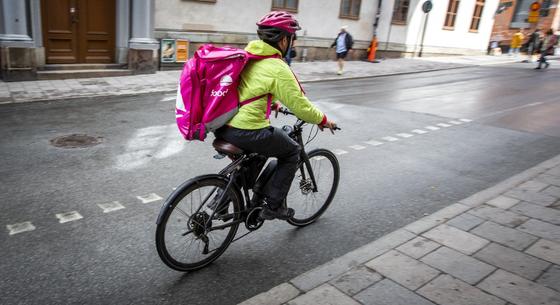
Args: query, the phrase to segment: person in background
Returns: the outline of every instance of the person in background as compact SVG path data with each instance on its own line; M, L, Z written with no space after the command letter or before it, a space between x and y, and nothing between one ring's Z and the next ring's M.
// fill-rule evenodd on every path
M524 36L521 29L517 29L519 30L512 36L510 47L508 54L511 56L514 55L517 59L521 47Z
M338 63L338 67L339 69L337 74L342 76L344 65L344 60L349 52L352 48L353 44L353 39L351 35L347 31L347 26L342 26L340 31L330 48L336 47L336 55Z
M541 33L539 28L538 28L529 36L528 45L528 50L529 60L534 63L533 55L537 53L539 50L540 45L541 41Z
M549 29L540 45L540 56L538 66L534 69L540 69L543 64L545 65L545 69L549 67L550 64L546 61L546 56L552 54L554 50L554 47L557 42L556 37L554 34L552 29Z

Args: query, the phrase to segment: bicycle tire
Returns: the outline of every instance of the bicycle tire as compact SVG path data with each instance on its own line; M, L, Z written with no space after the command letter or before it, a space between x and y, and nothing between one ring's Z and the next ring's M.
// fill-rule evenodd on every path
M195 178L182 185L171 195L162 209L166 209L162 214L158 223L156 231L156 246L158 254L163 262L169 267L175 270L185 272L198 270L206 266L214 261L221 256L231 243L238 229L239 223L235 224L229 227L229 231L220 246L213 250L210 255L199 261L193 262L181 262L170 250L171 245L166 240L166 230L168 227L170 218L175 210L177 210L183 199L188 198L189 194L193 194L195 191L205 187L215 187L224 190L227 184L227 178L217 175L209 175ZM240 206L241 200L239 193L230 189L227 195L230 199L227 210L233 209L233 217L232 221L238 220L240 216ZM186 223L187 231L194 231L191 227L197 222L191 221L192 215ZM188 214L182 210L185 219Z
M298 209L294 206L290 205L289 199L290 195L286 198L288 207L294 208L295 212L294 216L288 219L287 222L295 226L301 227L306 226L314 222L324 213L331 203L336 193L339 181L340 170L338 160L334 154L330 151L325 149L314 149L307 154L311 163L313 159L323 160L319 158L322 157L327 160L332 167L333 173L332 172L333 180L331 185L330 183L330 190L325 200L313 214L305 218L301 218L298 215ZM301 188L301 180L298 181L297 173L291 188L296 188L296 190L291 190L290 192L297 191L297 187ZM304 163L303 169L307 172L308 170ZM316 176L315 175L316 181L319 181L320 177ZM301 166L298 171L301 174ZM311 170L316 174L314 169Z

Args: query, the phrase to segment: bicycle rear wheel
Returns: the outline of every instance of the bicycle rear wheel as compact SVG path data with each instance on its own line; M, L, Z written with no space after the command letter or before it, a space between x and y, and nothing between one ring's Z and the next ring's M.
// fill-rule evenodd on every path
M164 207L164 211L158 223L156 231L156 245L159 256L166 265L173 269L180 271L193 271L204 267L218 258L227 248L232 241L237 231L239 225L241 200L238 194L230 188L226 196L226 201L219 207L218 203L227 186L227 180L215 175L196 178L185 184L173 193Z
M336 193L339 181L340 170L337 158L333 153L325 149L315 149L308 153L309 160L316 184L317 192L313 192L313 183L309 174L309 170L305 164L302 165L296 174L286 200L288 207L293 208L295 212L294 216L288 220L288 223L297 226L305 226L311 224L323 214L330 204Z

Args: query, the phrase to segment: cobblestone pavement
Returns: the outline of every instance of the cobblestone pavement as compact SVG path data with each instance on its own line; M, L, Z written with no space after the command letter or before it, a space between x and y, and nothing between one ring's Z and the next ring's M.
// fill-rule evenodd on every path
M130 95L158 92L174 92L181 71L160 71L154 74L127 76L55 80L16 82L0 82L0 104L7 103L90 97ZM325 61L301 63L293 63L293 70L302 82L342 79L400 74L421 72L466 67L478 64L499 63L512 62L511 58L503 57L480 56L476 57L445 57L436 61L413 59L388 59L375 64L361 61L346 62L345 72L342 76L336 75L337 67L335 61Z
M523 305L527 304L560 305L560 155L494 186L406 226L364 246L241 303L243 305L261 304L277 305L281 304L298 305L316 304L351 305L363 304L404 305L426 305L430 304L449 305Z

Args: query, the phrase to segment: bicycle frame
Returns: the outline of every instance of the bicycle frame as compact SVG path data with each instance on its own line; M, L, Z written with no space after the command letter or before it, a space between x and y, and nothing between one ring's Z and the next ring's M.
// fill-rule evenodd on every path
M228 182L215 208L204 226L208 227L216 212L221 210L227 202L226 195L232 188L241 194L243 198L241 215L241 219L235 220L230 223L223 225L209 228L209 231L223 229L236 224L244 222L248 211L251 207L249 191L250 187L247 185L246 176L246 167L243 165L259 155L256 153L249 153L235 159L223 169L217 174L227 178ZM298 167L302 174L303 179L307 179L305 171L303 167L305 165L313 186L312 191L318 192L315 178L308 155L305 150L302 134L304 122L299 119L293 127L293 131L289 135L301 146L300 157L300 163ZM193 215L196 215L205 204L208 199L215 193L215 188L206 197L198 209ZM237 185L238 177L241 185ZM264 180L264 183L269 182Z

